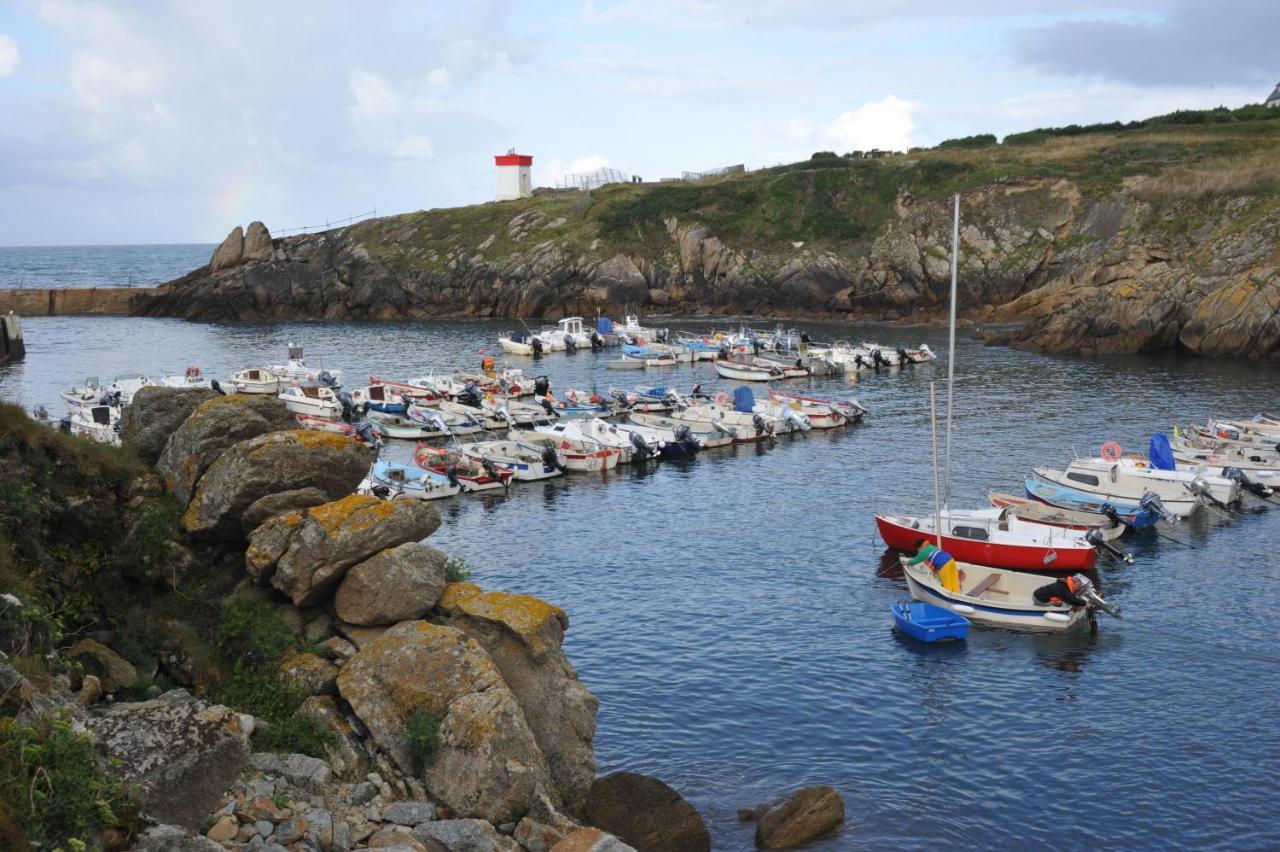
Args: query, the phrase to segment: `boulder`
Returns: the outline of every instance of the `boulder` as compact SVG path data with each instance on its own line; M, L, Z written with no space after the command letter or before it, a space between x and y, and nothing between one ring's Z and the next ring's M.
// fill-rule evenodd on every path
M82 639L68 649L65 656L81 663L86 674L96 676L100 683L104 693L109 694L132 687L137 683L138 675L134 666L107 647L91 639Z
M276 397L243 393L215 397L199 404L173 433L160 455L156 466L166 489L185 505L190 499L197 483L211 464L227 449L238 442L270 432L296 427L296 419Z
M251 755L250 762L254 768L266 774L283 777L293 786L316 793L324 792L331 779L330 767L322 760L301 754L259 752Z
M185 528L194 538L234 540L242 537L242 517L248 508L262 497L284 491L315 487L333 499L353 492L367 472L371 461L371 451L344 435L304 430L291 430L266 434L238 443L218 457L202 477L182 519ZM439 518L433 507L430 512Z
M336 679L338 671L336 666L314 654L309 653L291 652L280 661L277 671L284 680L306 695L316 695L336 693Z
M100 749L112 760L112 769L128 785L137 786L142 812L159 821L189 828L199 828L244 767L249 754L248 736L238 715L222 705L212 705L193 698L183 690L174 690L148 702L115 704L101 714L89 718L86 723Z
M225 848L220 843L176 825L157 825L149 828L136 838L132 847L133 852L225 852Z
M699 813L672 788L658 779L631 772L617 772L595 780L590 789L584 811L587 822L615 835L641 852L658 852L665 849L671 852L707 852L710 848L710 835Z
M512 836L526 852L547 852L569 833L553 826L538 822L526 816L520 820Z
M413 827L421 823L433 821L437 818L437 812L435 807L431 802L417 801L394 802L383 810L382 821Z
M434 607L445 585L445 554L418 542L409 542L396 547L387 549L351 568L342 581L335 596L336 614L345 622L360 626L384 626L421 617Z
M843 823L845 816L844 801L838 792L830 786L812 786L799 791L783 802L766 810L759 818L755 838L758 847L768 849L787 849L797 847L834 832Z
M518 847L508 838L500 836L490 823L477 819L451 819L421 823L412 830L412 836L431 852L489 852Z
M534 597L496 592L483 592L474 584L462 583L448 585L436 606L448 625L458 628L482 645L501 673L504 681L516 698L548 764L556 789L571 812L580 809L595 779L596 767L593 742L598 702L582 682L560 648L569 619L561 609Z
M136 392L130 404L123 410L121 438L124 444L134 447L139 457L149 464L156 464L167 442L199 404L220 395L209 388L173 388L158 386L147 386Z
M307 698L299 708L298 713L332 734L332 741L326 746L325 758L336 778L349 783L362 781L370 770L370 759L346 715L341 711L335 698L329 695L314 695Z
M214 251L209 264L210 272L216 272L237 265L242 262L244 247L244 234L242 229L238 224Z
M636 852L635 848L627 844L610 834L604 832L597 828L582 828L568 834L551 848L551 852Z
M241 525L246 536L270 518L283 513L309 508L323 504L332 498L317 487L307 487L269 494L257 500L247 508L241 518Z
M273 586L290 597L296 607L315 605L343 579L349 568L384 550L426 538L440 526L439 511L429 503L407 500L383 501L368 495L352 495L342 499L303 511L287 513L271 519L251 535L245 562L250 573L260 578L269 578Z
M516 821L528 811L538 794L550 787L549 771L519 706L484 649L457 629L418 621L399 624L366 646L342 668L338 678L339 691L379 745L405 773L414 770L406 739L406 723L415 713L426 712L439 721L439 750L429 759L422 776L430 795L457 817L484 819L496 824Z
M244 237L242 256L244 261L269 259L272 254L272 239L266 226L260 221L255 221L250 223Z

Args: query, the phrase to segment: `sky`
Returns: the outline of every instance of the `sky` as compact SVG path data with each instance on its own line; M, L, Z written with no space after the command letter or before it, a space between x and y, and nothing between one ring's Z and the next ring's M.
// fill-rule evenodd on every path
M214 242L256 218L276 232L375 211L380 215L490 201L497 187L493 156L512 148L534 156L534 185L553 185L565 175L606 166L650 180L740 163L753 168L806 158L813 152L934 145L945 138L988 132L1000 135L1041 126L1134 119L1179 109L1262 102L1280 78L1280 3L1275 0L1084 0L1052 3L1039 0L861 0L852 3L805 0L581 0L577 2L257 0L0 0L0 245Z

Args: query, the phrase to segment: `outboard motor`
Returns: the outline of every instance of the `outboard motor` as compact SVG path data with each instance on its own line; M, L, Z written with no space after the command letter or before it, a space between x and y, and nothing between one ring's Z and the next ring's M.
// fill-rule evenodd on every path
M1075 594L1087 600L1093 608L1099 609L1116 618L1121 617L1119 608L1102 598L1098 593L1092 581L1086 576L1082 574L1077 574L1072 578L1079 587Z
M658 343L666 343L668 335L667 329L658 329L655 333L655 338Z
M509 426L515 428L516 424L514 417L510 413L505 404L503 404L496 409L495 413L503 419Z
M624 391L615 391L613 396L620 410L626 410L630 409L631 405L630 401L627 395Z
M727 359L730 355L730 347L725 343L721 343L717 350L717 354L720 359Z
M222 388L220 384L217 379L210 379L210 385L211 389L215 392L226 396L226 392Z
M493 462L487 458L481 458L480 461L483 468L488 476L496 480L500 480L501 478L499 470Z
M767 423L763 416L757 413L753 415L752 422L756 436L767 434L771 436L773 433L773 426Z
M1250 479L1242 470L1236 467L1227 466L1222 469L1222 476L1239 484L1242 489L1263 499L1270 497L1274 492L1269 486Z
M450 485L456 487L460 487L459 480L457 474L456 465L450 464L445 467L444 473Z
M67 414L59 422L58 430L65 434L71 434L71 415Z
M337 396L342 408L342 416L344 420L348 420L355 409L355 405L350 393L343 391Z
M542 375L535 378L534 387L534 394L538 397L544 397L550 392L550 383L549 379L546 375Z
M753 353L755 356L759 355L761 348L759 340L753 337L751 342L752 342Z
M854 361L855 366L860 369L868 366L865 362L861 354L855 354Z
M473 382L468 382L464 387L462 391L455 396L455 401L459 404L474 408L482 408L482 398L478 386Z
M376 484L370 490L372 495L383 500L389 499L392 495L392 490L389 486L382 484Z
M797 431L806 432L811 430L812 426L808 418L801 412L786 406L784 409L784 421L788 423L791 427L791 431Z
M564 336L564 340L566 351L572 353L578 351L578 345L576 340L572 335L566 334Z
M542 340L537 337L531 339L532 357L539 358L543 355L544 347Z
M1225 511L1230 511L1230 507L1225 504L1212 495L1209 483L1202 476L1195 476L1187 486L1189 491L1214 506Z
M1099 508L1099 513L1105 516L1115 525L1120 525L1133 530L1133 525L1118 513L1114 506L1109 503L1105 503Z
M676 443L679 444L686 455L694 455L697 451L698 445L689 426L682 424L674 428L673 433Z
M874 367L878 370L883 366L888 364L879 348L877 348L872 351L872 362Z
M362 420L354 426L354 430L357 437L365 443L376 449L380 446L380 438L378 433L373 424L367 420Z
M649 458L653 454L648 444L640 434L632 431L629 435L629 439L634 449L633 458L638 461L643 461Z
M910 360L907 352L905 348L901 346L897 346L896 351L901 366L910 363Z
M707 398L702 393L701 388L701 384L697 383L692 388L690 392L689 397L693 399L703 399Z
M559 461L558 455L552 447L545 447L540 456L545 467L554 470L562 472L566 470L565 466Z
M337 382L334 376L326 370L322 370L317 376L317 380L322 384L332 388L337 387Z
M1167 523L1172 526L1178 524L1179 518L1167 509L1163 504L1158 494L1153 491L1146 491L1139 500L1139 505L1144 509L1157 515Z
M105 392L100 399L98 404L103 405L110 406L114 405L114 400L113 395L109 392Z
M595 352L602 350L604 346L604 340L598 332L592 332L590 340L591 350Z
M807 332L802 332L800 336L800 342L807 345L812 343L812 340L810 336Z
M33 409L33 415L35 419L45 421L49 420L49 415L46 407L42 403Z
M1093 546L1108 553L1114 557L1127 564L1131 564L1135 561L1133 555L1127 552L1115 547L1105 540L1100 529L1089 529L1085 536L1086 541Z

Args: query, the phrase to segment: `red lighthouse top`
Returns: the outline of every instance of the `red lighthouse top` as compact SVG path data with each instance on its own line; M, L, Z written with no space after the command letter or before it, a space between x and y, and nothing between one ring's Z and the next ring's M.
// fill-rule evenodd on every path
M512 152L505 155L495 155L495 164L498 166L531 166L533 162L533 155L516 154Z

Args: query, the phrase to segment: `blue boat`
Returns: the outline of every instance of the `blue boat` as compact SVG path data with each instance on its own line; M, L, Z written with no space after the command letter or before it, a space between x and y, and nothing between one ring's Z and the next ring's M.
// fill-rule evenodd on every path
M931 643L947 640L965 641L971 622L963 616L944 608L923 602L899 602L891 605L896 626L906 634L922 642Z
M1078 490L1031 475L1026 478L1025 486L1028 496L1039 501L1061 508L1103 514L1107 508L1113 509L1120 518L1133 528L1142 528L1154 526L1159 519L1159 515L1144 508L1136 503L1120 500L1107 501L1094 494Z

